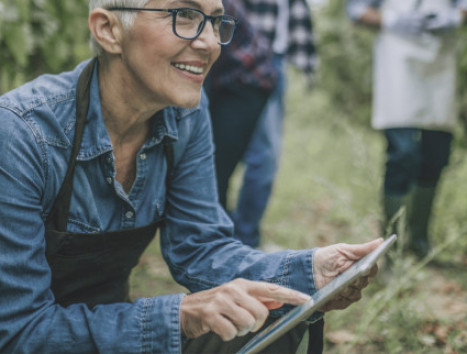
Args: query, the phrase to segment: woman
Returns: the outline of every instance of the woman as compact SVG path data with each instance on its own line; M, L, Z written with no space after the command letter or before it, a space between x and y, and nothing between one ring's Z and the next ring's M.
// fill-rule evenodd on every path
M224 44L228 44L235 28L235 19L224 15L221 0L172 1L90 0L89 25L98 59L80 64L73 71L56 75L44 75L0 98L0 147L3 157L0 162L0 352L181 352L234 352L261 327L272 310L285 303L296 305L305 302L313 292L378 245L380 241L355 246L339 245L313 250L283 252L269 255L251 249L231 239L232 224L217 202L211 134L206 99L201 89L205 77ZM174 278L195 293L171 295L128 301L128 275L152 237L161 225L161 249ZM366 278L346 291L327 308L342 308L357 300L367 282ZM306 328L304 324L293 331L275 350L294 350ZM279 308L274 314L281 315L287 309Z

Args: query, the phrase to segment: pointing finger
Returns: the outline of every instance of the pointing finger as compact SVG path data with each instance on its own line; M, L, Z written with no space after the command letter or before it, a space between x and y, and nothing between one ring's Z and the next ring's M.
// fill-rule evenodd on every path
M310 296L301 292L284 287L275 284L263 282L256 282L257 286L253 287L248 291L250 295L254 296L266 305L269 304L273 307L277 307L281 303L285 303L293 305L298 305L302 304L310 299Z

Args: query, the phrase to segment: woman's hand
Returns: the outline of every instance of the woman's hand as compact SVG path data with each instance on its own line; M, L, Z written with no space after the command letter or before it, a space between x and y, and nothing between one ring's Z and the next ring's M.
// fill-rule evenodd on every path
M383 242L383 238L378 239L367 243L354 245L346 244L341 243L317 249L314 255L314 278L317 289L321 288L348 268L361 258L375 249ZM319 310L324 311L329 311L335 309L344 309L354 302L358 301L361 297L362 289L366 287L369 282L369 278L375 276L377 272L377 266L375 265L367 276L361 277L352 284L343 290L340 294L330 301Z
M311 297L303 293L270 283L250 281L243 279L237 279L230 282L209 290L199 292L188 295L182 301L180 313L182 331L189 338L196 338L211 331L218 334L225 342L239 336L243 336L250 332L255 332L262 327L269 314L269 310L278 308L285 304L300 305Z

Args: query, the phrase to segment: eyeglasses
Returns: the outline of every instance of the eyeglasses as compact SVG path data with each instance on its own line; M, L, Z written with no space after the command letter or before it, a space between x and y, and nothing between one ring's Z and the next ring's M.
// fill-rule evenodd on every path
M220 45L226 45L230 43L237 25L237 20L233 17L228 15L214 16L209 16L198 10L189 8L161 9L145 8L123 7L110 7L108 11L148 11L167 12L171 14L173 19L172 26L173 33L178 37L183 39L190 40L196 39L202 32L205 26L206 21L210 21L213 27L214 33L217 38Z

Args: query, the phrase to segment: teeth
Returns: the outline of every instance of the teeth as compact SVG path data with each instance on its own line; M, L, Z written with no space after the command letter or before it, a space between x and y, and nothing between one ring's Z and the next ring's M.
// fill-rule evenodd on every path
M199 67L198 67L182 64L175 63L174 66L182 70L183 70L196 74L202 74L203 72L203 68Z

